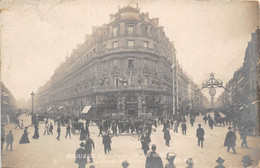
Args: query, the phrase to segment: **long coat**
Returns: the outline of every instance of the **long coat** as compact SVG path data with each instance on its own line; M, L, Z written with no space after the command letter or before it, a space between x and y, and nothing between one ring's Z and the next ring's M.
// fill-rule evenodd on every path
M111 139L109 135L104 135L103 138L103 142L104 146L110 146L111 143Z
M224 141L224 146L226 146L231 147L236 146L236 142L235 144L237 138L235 133L233 131L229 131L226 135L225 142Z
M205 133L203 129L202 128L198 128L197 130L196 137L201 140L204 140L204 135Z
M170 129L166 129L164 132L164 139L167 140L171 140L171 138L169 130Z
M161 157L154 151L152 151L148 153L146 159L146 163L145 168L163 168L163 163Z
M82 165L81 166L86 164L87 162L86 153L84 149L82 148L80 148L76 150L75 156L76 160L75 158L75 163L77 163L78 165Z
M95 150L95 146L93 140L90 138L89 138L86 140L85 147L86 154L91 154L92 152L92 146Z

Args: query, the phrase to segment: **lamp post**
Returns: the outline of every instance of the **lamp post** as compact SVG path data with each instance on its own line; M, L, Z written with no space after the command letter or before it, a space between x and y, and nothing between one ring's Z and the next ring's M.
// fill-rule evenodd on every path
M33 125L33 99L35 95L33 92L33 90L31 94L32 100L32 115L31 122Z

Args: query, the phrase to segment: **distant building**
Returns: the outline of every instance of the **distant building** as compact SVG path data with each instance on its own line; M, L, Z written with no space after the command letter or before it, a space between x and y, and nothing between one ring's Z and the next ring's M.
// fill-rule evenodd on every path
M17 108L17 104L16 100L12 94L6 87L2 81L1 83L1 114L9 114L14 112Z
M251 111L255 113L257 112L257 104L259 104L259 97L260 75L260 71L259 66L260 62L259 58L260 52L260 32L258 27L254 33L252 33L252 38L250 42L248 42L248 46L245 52L245 54L243 66L238 69L234 74L232 79L227 83L225 87L229 90L222 93L218 100L218 104L222 106L224 105L225 106L233 104L238 106L238 108L244 106L250 107Z
M55 107L56 111L66 106L67 110L75 114L79 114L86 105L91 105L94 109L96 115L101 116L127 115L138 116L149 114L158 115L172 115L179 105L177 101L181 102L189 98L188 91L189 79L177 70L179 65L176 64L176 60L174 44L166 37L162 26L159 26L159 18L149 18L149 13L140 13L140 9L128 6L118 10L118 13L110 15L110 23L104 25L100 27L93 27L93 35L87 35L84 43L80 45L75 49L70 57L55 70L54 74L48 82L42 87L38 91L35 97L37 108L44 111L48 111Z

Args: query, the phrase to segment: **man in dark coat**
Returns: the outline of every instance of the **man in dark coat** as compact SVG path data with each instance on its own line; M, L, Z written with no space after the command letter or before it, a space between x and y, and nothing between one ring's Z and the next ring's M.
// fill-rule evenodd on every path
M83 150L84 144L82 141L80 144L80 148L77 149L75 155L75 163L78 164L78 168L85 168L85 166L87 162L86 153L84 149Z
M163 168L163 163L161 158L156 152L156 145L152 145L152 151L147 154L145 168Z
M52 123L50 123L49 132L49 133L53 135L53 127Z
M170 133L168 127L166 130L165 128L164 134L164 138L166 142L166 146L169 146L169 143L171 139Z
M60 140L60 133L61 131L60 124L58 124L57 131L58 136L55 138L58 140Z
M236 142L235 144L237 138L235 133L233 132L231 127L228 127L229 131L226 135L225 142L224 141L224 146L225 146L229 147L227 149L228 153L231 147L233 151L233 154L236 154L236 151L234 147L236 146Z
M70 132L71 128L69 123L66 128L66 133L65 138L67 138L68 134L71 139L71 133Z
M6 144L7 142L6 147L6 151L8 151L8 148L10 144L10 151L12 151L12 144L14 139L13 136L12 131L10 130L8 135L6 137Z
M185 135L186 135L187 126L185 122L183 122L181 126L182 130L182 134Z
M215 121L211 118L210 117L208 123L211 129L213 129L214 122Z
M90 163L93 163L92 152L92 146L94 150L95 148L95 146L93 141L90 137L89 135L88 138L86 140L85 146L86 156L89 157Z
M196 136L198 139L198 146L202 145L200 146L203 147L204 135L205 133L203 128L201 128L201 124L198 124L198 126Z
M111 148L110 146L111 144L111 139L108 133L105 133L103 137L104 151L106 155L108 151L109 152Z

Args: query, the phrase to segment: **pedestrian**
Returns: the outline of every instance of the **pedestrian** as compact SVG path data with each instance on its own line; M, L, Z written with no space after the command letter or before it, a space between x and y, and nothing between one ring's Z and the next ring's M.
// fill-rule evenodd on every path
M122 162L122 164L123 168L127 168L129 165L129 164L126 160Z
M195 121L193 117L190 117L190 122L192 127L193 127L194 121Z
M147 155L147 151L150 149L149 146L149 142L147 140L149 139L145 137L145 133L144 135L143 133L140 139L143 151L144 151L144 155Z
M145 168L163 168L163 163L161 158L156 152L156 146L154 143L152 146L152 151L147 154Z
M90 163L93 163L92 150L92 146L94 150L95 148L95 146L93 141L90 137L90 135L89 135L86 140L85 146L86 156L87 157L89 157Z
M20 126L19 119L17 118L15 118L15 129L17 129L17 127L22 128Z
M14 139L13 136L12 132L10 129L9 134L7 134L6 139L6 151L8 151L8 148L10 144L10 151L12 151L12 144Z
M84 144L82 141L80 144L80 148L77 149L75 155L75 163L78 164L78 168L85 168L85 167L87 163L86 153L84 149L83 150Z
M46 133L46 131L49 136L49 125L47 120L45 123L45 130L43 135L47 134Z
M59 135L55 138L58 140L60 140L60 135L61 131L60 124L58 122L57 133Z
M178 133L178 130L179 124L177 119L174 124L174 132Z
M71 139L71 133L70 132L71 128L69 123L66 128L66 133L65 138L67 138L68 134Z
M185 135L186 135L187 126L185 122L183 122L181 126L182 130L182 134Z
M89 131L89 121L86 121L85 134L87 138L90 134Z
M175 164L174 166L174 162L176 155L176 154L172 152L168 152L170 153L167 153L166 158L168 162L165 166L165 168L176 168Z
M112 144L110 136L109 137L108 133L105 133L103 136L103 140L104 150L105 154L109 153L111 148L111 142Z
M203 147L204 135L205 133L203 128L201 128L201 124L198 124L198 126L196 136L198 139L198 146L199 146Z
M3 152L3 148L5 140L5 131L4 126L6 125L2 124L1 125L1 155Z
M35 128L33 137L31 138L38 139L39 138L39 134L38 129L39 131L38 124L35 124Z
M213 129L214 122L215 121L211 118L210 117L208 123L210 128Z
M85 133L83 122L81 125L80 131L80 135L79 140L81 141L86 140L86 131Z
M118 124L114 123L112 125L113 136L116 136L117 138L117 125Z
M241 162L243 163L243 167L246 168L250 166L252 166L253 161L250 156L246 155L245 154L242 158L242 161Z
M225 166L223 164L225 160L220 157L215 161L219 164L214 168L225 168Z
M103 128L102 121L99 126L99 133L98 138L100 135L103 136L102 130L103 132Z
M21 127L19 128L23 129L23 120L21 120Z
M164 138L166 142L166 146L170 147L168 146L170 146L169 143L171 139L169 128L166 128L164 132Z
M186 160L186 164L189 165L185 168L193 168L193 160L194 159L190 158Z
M49 133L53 135L53 127L52 123L50 123L49 132Z
M224 141L224 146L225 146L229 147L227 149L227 151L228 153L231 147L233 151L233 154L237 154L236 153L235 147L236 145L235 141L236 143L236 138L237 138L235 133L233 132L231 127L228 127L229 132L226 134L225 143Z
M241 147L244 147L245 145L245 148L248 148L247 142L247 138L248 134L246 128L244 128L241 132L240 137L242 140Z
M27 132L28 127L25 127L24 132L19 142L19 144L30 143L28 136L29 132Z
M206 125L208 119L206 115L204 115L203 119L205 122Z

